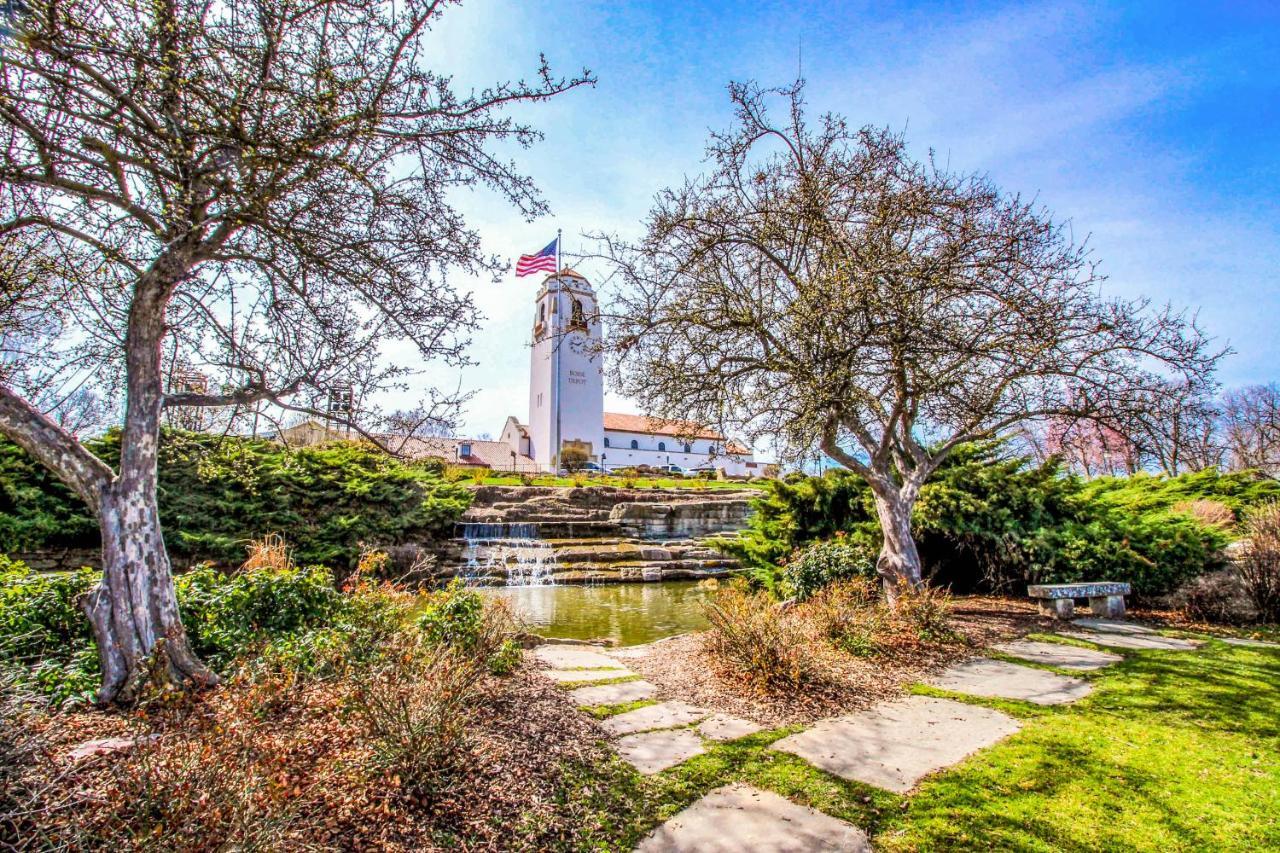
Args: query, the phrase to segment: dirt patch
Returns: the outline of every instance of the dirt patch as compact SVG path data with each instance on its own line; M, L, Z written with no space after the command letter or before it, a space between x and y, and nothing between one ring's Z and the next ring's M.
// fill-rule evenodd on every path
M802 724L864 708L904 693L910 685L956 661L976 655L991 644L1055 626L1052 620L1039 616L1035 604L1023 600L986 597L956 598L952 614L952 626L965 640L964 644L921 649L909 656L881 656L863 659L817 647L811 652L822 659L823 682L785 693L765 693L755 689L705 650L706 632L685 635L618 651L626 665L657 686L660 697L677 698L712 711L754 720L771 726Z

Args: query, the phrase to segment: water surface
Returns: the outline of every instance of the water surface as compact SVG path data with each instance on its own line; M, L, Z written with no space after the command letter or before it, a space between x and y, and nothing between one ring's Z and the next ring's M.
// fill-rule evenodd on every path
M669 581L656 583L601 584L592 586L566 585L531 587L496 587L484 589L487 593L507 598L520 612L533 632L549 637L586 640L609 638L619 645L635 645L686 632L706 629L707 623L700 604L708 593L694 581Z

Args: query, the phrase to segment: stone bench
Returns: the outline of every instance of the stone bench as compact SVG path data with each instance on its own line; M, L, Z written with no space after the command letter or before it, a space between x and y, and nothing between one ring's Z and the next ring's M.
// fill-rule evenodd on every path
M1067 620L1074 616L1074 603L1076 599L1088 599L1092 613L1097 616L1112 618L1122 617L1125 612L1124 596L1131 592L1130 584L1110 582L1032 585L1027 588L1028 597L1038 600L1041 614Z

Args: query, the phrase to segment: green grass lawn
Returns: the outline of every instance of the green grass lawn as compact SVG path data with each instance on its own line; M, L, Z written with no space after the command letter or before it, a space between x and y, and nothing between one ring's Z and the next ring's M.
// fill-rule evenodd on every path
M1021 732L924 781L908 798L825 774L792 755L772 752L767 745L795 729L775 730L711 748L707 753L656 776L643 779L619 760L613 766L579 769L564 802L597 830L597 849L628 850L652 827L719 785L743 780L852 822L867 831L880 851L997 850L1024 851L1243 851L1280 850L1280 649L1239 648L1213 642L1193 652L1124 652L1127 660L1092 675L1096 691L1075 705L1045 708L1018 702L982 699L920 690L996 707L1021 719Z

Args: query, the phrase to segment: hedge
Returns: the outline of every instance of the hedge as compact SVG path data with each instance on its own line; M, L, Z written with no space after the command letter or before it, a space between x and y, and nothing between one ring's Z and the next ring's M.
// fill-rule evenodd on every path
M1180 505L1193 500L1214 500L1231 509L1238 521L1248 507L1280 497L1280 484L1255 472L1202 472L1174 477L1148 475L1087 481L1063 471L1054 460L1041 465L1006 453L999 443L960 447L923 488L913 516L913 526L926 572L936 582L959 592L984 591L1012 592L1033 581L1128 580L1139 594L1154 595L1170 591L1186 580L1221 566L1221 550L1234 531L1211 526L1180 510ZM765 585L777 587L789 555L807 544L841 534L849 544L875 552L881 543L869 489L859 476L837 469L818 477L793 476L770 484L755 503L756 510L745 536L724 546L745 562Z
M385 547L405 543L427 543L447 535L472 498L464 486L448 483L432 467L401 462L372 447L351 441L317 448L290 449L270 440L170 431L163 435L159 468L159 500L162 525L171 556L180 563L211 561L230 567L244 561L246 542L274 532L285 536L298 563L331 566L340 577L356 564L363 546ZM99 544L97 525L73 494L16 446L0 439L0 553L21 553L61 547L94 547ZM113 467L119 460L119 434L87 442L91 450Z

